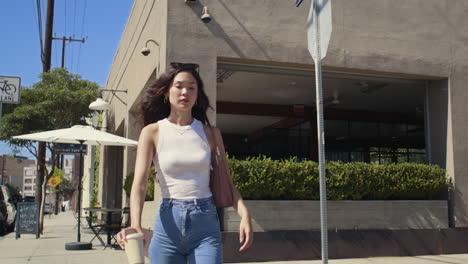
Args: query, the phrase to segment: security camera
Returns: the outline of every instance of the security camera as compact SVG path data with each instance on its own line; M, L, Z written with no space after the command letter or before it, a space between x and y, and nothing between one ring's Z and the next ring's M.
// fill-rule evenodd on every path
M151 52L151 51L148 47L144 47L141 51L141 52L144 56L148 56Z
M195 0L185 0L185 3L188 4L193 4L197 1Z
M210 14L208 13L207 8L205 5L202 12L201 20L205 23L209 23L211 20L212 19Z

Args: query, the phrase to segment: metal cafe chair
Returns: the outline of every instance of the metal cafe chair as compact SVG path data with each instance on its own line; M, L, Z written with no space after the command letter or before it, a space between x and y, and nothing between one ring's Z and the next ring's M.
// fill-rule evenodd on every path
M81 220L80 223L81 229L86 229L90 227L86 225L86 221L82 221L87 219L88 215L86 215L86 212L85 214L81 216ZM73 229L77 229L78 227L78 212L77 212L73 210L72 209L73 215L74 219L75 217L76 223L77 224L75 224Z
M90 212L89 216L86 219L89 228L90 228L94 235L90 242L91 243L97 238L100 242L102 246L106 247L106 243L104 241L101 237L100 234L104 227L101 220L97 219L96 220L96 224L93 223L94 219L93 218L93 214Z
M115 237L117 233L121 231L122 227L122 212L108 212L109 215L110 213L110 217L111 221L110 222L106 220L103 224L103 230L108 236L108 242L105 246L105 248L110 247L118 247L118 245L116 237Z
M124 209L123 207L122 216L122 228L126 228L130 226L130 209L129 207L125 207Z

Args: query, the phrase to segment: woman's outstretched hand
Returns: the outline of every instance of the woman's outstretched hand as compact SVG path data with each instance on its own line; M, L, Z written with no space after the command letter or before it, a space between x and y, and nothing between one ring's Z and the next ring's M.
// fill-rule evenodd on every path
M141 229L134 228L132 227L122 229L117 235L116 237L119 245L122 249L125 249L126 237L128 235L136 233L139 233L143 235L143 233Z
M251 246L253 242L253 233L252 229L250 216L249 216L241 218L240 227L239 232L240 230L239 236L239 240L242 245L239 250L241 252L245 250Z

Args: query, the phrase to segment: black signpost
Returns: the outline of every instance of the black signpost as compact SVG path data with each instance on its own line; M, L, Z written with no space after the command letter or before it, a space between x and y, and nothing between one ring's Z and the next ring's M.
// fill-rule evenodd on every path
M23 202L17 204L16 228L16 239L20 238L20 234L36 234L36 239L40 237L39 230L39 204L34 202Z

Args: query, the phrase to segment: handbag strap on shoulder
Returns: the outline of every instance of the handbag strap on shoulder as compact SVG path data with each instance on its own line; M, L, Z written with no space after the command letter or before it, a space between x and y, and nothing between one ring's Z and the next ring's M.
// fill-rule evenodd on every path
M217 142L214 130L214 128L210 126L206 125L204 127L205 133L208 137L209 142L211 149L211 151L213 154L217 147Z

